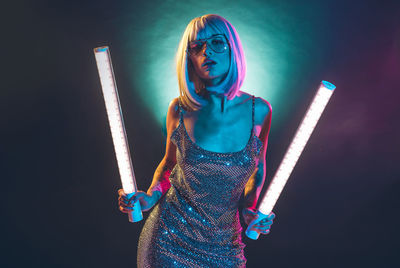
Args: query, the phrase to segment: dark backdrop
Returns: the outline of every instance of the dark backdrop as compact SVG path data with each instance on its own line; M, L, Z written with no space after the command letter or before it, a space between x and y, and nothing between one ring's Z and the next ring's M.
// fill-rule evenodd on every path
M113 20L126 12L125 6L133 1L91 1L81 2L59 1L18 1L2 6L0 113L1 189L0 201L1 211L1 267L135 267L138 237L144 222L132 224L117 210L117 193L120 183L94 59L91 48L104 44L113 45L115 66L130 144L134 151L133 160L140 189L146 190L151 181L152 173L163 155L165 138L162 129L136 95L137 89L129 90L132 73L124 56L127 51L115 32L125 25L116 26ZM400 181L399 133L400 61L399 1L326 1L330 20L330 43L322 48L316 61L329 63L329 67L314 73L316 77L296 80L307 88L315 89L321 76L337 84L337 90L303 155L274 210L277 215L271 234L256 241L245 239L248 267L399 267ZM311 90L305 97L285 108L289 115L279 127L271 130L268 154L268 182L276 169L312 96ZM158 4L136 2L136 11L151 14ZM297 66L298 77L312 77L303 66Z

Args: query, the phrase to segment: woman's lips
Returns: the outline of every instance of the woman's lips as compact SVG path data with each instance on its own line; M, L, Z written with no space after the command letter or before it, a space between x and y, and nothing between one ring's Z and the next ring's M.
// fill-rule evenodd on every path
M211 60L206 60L202 65L202 67L208 67L212 66L216 64L216 62Z

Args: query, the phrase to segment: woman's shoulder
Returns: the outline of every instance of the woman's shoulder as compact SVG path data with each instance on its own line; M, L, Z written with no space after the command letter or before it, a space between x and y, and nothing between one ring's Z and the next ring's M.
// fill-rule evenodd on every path
M182 113L185 113L191 110L189 109L188 109L182 101L180 97L175 97L177 98L172 99L170 103L169 104L168 113L175 114L175 115L179 115L179 111L182 111Z
M180 106L179 102L179 98L174 98L169 104L167 115L167 129L173 129L176 127L179 120L179 108Z
M255 123L260 125L263 123L265 118L272 112L272 108L269 102L263 98L254 96L255 101L254 100L255 108ZM252 100L253 96L253 95L250 94L246 92L240 91L237 95L244 100Z
M170 113L174 114L179 114L179 105L180 107L179 97L172 99L169 104L168 113L172 112Z

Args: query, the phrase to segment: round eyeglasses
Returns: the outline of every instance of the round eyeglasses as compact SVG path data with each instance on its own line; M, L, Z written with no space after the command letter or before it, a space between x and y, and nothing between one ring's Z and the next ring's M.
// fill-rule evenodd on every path
M194 54L192 55L196 55L201 52L203 48L205 43L207 43L207 48L211 48L214 52L218 53L222 53L228 50L229 48L229 44L225 35L221 34L217 34L205 39L201 39L190 42L189 42L187 51L189 55Z

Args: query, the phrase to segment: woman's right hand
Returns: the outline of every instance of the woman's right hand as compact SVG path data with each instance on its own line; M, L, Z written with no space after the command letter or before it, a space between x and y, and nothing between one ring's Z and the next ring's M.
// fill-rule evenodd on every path
M119 210L124 213L128 213L132 211L133 211L133 204L137 201L141 202L140 203L141 209L143 211L147 211L151 209L157 202L160 197L159 195L160 193L156 191L156 192L151 195L149 195L145 192L141 191L137 191L129 200L123 189L119 189L118 192L119 196L118 200L119 206Z

